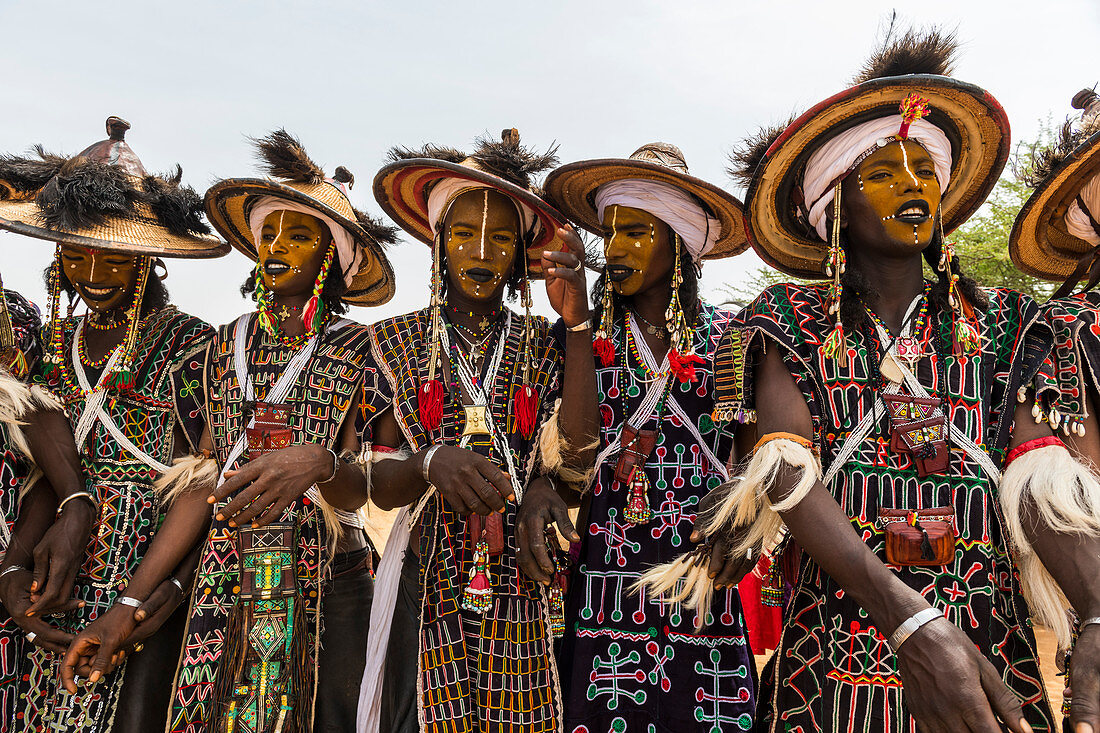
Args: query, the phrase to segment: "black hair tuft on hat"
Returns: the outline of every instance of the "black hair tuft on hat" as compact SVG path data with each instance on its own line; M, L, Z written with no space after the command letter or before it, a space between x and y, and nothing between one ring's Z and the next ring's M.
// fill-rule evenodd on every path
M94 161L80 156L66 161L55 175L37 193L36 202L40 210L40 218L49 228L70 231L104 225L111 216L123 217L132 214L135 206L144 196L134 183L134 179L119 167Z
M253 138L252 142L256 145L260 160L261 168L274 178L308 184L318 184L324 181L325 175L323 169L308 156L299 140L291 135L284 129L279 129L262 138Z
M538 154L520 144L520 136L517 129L511 128L503 130L499 141L487 136L479 137L475 142L476 148L471 157L479 167L525 189L531 189L533 176L558 165L557 146L553 146L544 153Z
M377 244L383 247L394 244L398 241L398 236L399 228L385 224L383 220L374 218L364 212L353 208L357 222Z
M57 174L68 159L67 157L46 152L40 144L34 147L35 156L0 155L0 180L20 193L30 193L40 189Z
M951 74L960 45L954 31L943 31L934 27L926 29L909 29L899 36L892 19L882 43L865 63L853 81L857 84L880 78L917 74L925 74L947 76Z
M772 126L761 127L753 134L736 143L729 155L729 165L726 169L727 174L736 182L741 185L747 187L751 181L756 169L770 147L797 117L793 114L786 121Z
M1071 153L1093 135L1100 132L1100 115L1085 114L1083 118L1067 118L1059 130L1052 144L1042 149L1034 150L1031 167L1017 172L1018 177L1027 185L1035 189L1056 173ZM1079 108L1083 108L1089 102L1097 97L1094 90L1082 90L1075 98L1075 106L1078 97L1082 97L1083 101Z
M460 163L468 157L466 153L450 147L433 145L429 143L419 148L409 148L401 146L396 146L390 149L387 154L387 161L391 163L411 159L422 158L439 160L452 163Z
M210 233L210 228L203 219L204 211L203 199L189 186L181 186L183 172L181 166L177 165L174 173L170 175L147 175L142 180L144 196L156 218L172 234L179 236Z

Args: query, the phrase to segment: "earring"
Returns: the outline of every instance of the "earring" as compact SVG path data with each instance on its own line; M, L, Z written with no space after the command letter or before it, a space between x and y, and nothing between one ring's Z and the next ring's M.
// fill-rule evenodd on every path
M828 252L825 264L825 274L833 279L827 293L829 315L835 317L834 327L821 346L821 353L827 358L839 359L843 355L847 354L846 340L839 314L840 301L842 292L841 277L845 273L846 255L840 242L842 189L839 181L834 187L833 210L833 219Z

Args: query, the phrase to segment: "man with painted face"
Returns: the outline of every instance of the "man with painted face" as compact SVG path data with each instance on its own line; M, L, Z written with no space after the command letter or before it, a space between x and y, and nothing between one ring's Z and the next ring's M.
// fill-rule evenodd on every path
M501 141L481 140L472 156L430 145L419 151L396 149L375 180L375 193L384 210L414 236L433 247L432 301L428 308L371 326L373 352L394 393L392 408L377 421L371 473L372 498L382 508L405 507L395 521L379 573L366 668L361 690L358 730L408 733L493 730L558 731L561 727L560 684L551 646L553 629L561 622L561 586L537 584L519 573L515 547L522 542L515 509L527 491L582 472L596 428L590 326L579 239L560 214L530 191L531 176L554 164L553 154L535 155L521 146L516 130L505 130ZM563 317L552 331L548 320L530 315L530 282L541 273L551 304ZM522 317L503 306L503 296L520 291L526 311ZM578 539L565 511L555 517L566 540ZM539 526L536 541L556 552L558 539Z
M1044 317L1054 333L1054 349L1035 383L1042 402L1035 415L1061 431L1070 450L1095 465L1100 465L1100 435L1096 415L1100 399L1096 386L1100 375L1100 294L1093 288L1100 279L1100 118L1100 98L1093 89L1084 89L1073 96L1072 106L1082 111L1078 119L1067 119L1053 144L1036 152L1034 166L1022 178L1034 191L1017 216L1008 244L1015 265L1031 276L1062 283L1044 309ZM1056 631L1068 668L1068 686L1073 693L1065 695L1062 710L1076 726L1085 723L1100 731L1100 696L1093 673L1099 619L1082 610L1075 598L1068 598L1044 567L1041 546L1020 546L1022 579L1038 620ZM1071 497L1058 497L1061 506L1074 507ZM1075 522L1089 524L1089 516L1071 516ZM1075 293L1082 279L1085 285Z
M761 257L791 276L833 278L829 285L773 285L746 308L718 367L732 387L719 399L722 415L740 415L756 444L736 480L722 487L701 533L712 538L734 535L733 556L786 528L801 555L778 649L763 676L759 720L766 730L955 731L1054 730L1013 550L1030 546L1084 618L1097 613L1100 571L1095 514L1100 484L1033 415L1029 386L1050 345L1036 305L1021 293L999 288L981 289L961 273L951 245L944 237L978 207L993 185L1009 151L1007 120L988 92L947 76L956 47L954 37L932 30L889 37L858 78L857 84L748 146L735 162L749 182L746 222ZM1096 637L1086 637L1087 678L1097 679ZM932 265L936 278L926 282L921 267ZM677 569L655 569L653 580Z
M201 456L177 463L163 481L169 494L201 499L181 521L191 539L206 533L168 723L168 731L233 731L240 733L349 730L353 726L359 679L353 664L364 657L367 612L372 594L372 549L357 511L367 501L366 478L357 463L362 435L369 435L371 418L390 398L370 365L366 328L339 317L349 304L384 304L393 294L393 272L380 247L394 233L353 208L345 189L354 179L342 166L331 179L308 156L297 140L281 129L256 142L262 164L273 179L222 179L206 193L206 210L217 231L257 264L242 291L255 297L257 309L220 328L209 348L188 363L176 378L190 388L176 400L176 410L202 422ZM155 543L151 552L170 559L180 555L179 545Z
M650 143L626 158L583 161L557 168L547 179L547 194L557 207L581 226L604 237L605 270L594 292L599 323L594 346L599 362L594 364L601 428L595 474L582 499L580 514L585 520L576 568L571 576L561 657L566 731L711 730L751 730L754 710L753 657L747 643L736 583L739 564L730 562L713 603L693 615L656 597L630 598L630 588L651 565L671 560L687 543L700 499L727 477L726 463L733 450L733 432L712 423L714 381L709 363L716 344L735 314L700 301L697 282L702 260L731 256L747 248L740 201L719 188L690 175L680 149L665 143ZM565 499L546 485L527 493L517 518L524 538L538 538L543 526L565 510ZM521 566L532 579L549 583L554 569L541 545L535 541L519 544ZM709 622L704 645L695 631Z
M15 194L0 202L0 227L58 244L47 275L50 305L42 356L31 374L37 396L63 410L69 440L74 436L80 459L72 466L63 441L41 460L48 476L59 467L81 478L79 490L64 493L54 509L32 502L35 490L23 501L10 550L4 557L2 599L19 625L48 612L42 596L60 597L65 614L50 618L60 633L31 632L27 638L48 642L28 653L18 669L20 709L9 730L144 731L163 725L170 679L162 659L178 654L183 616L171 613L183 602L198 556L173 527L170 517L187 502L168 503L153 483L177 456L190 451L199 437L195 425L174 413L171 374L213 337L210 326L169 306L161 257L210 257L225 254L225 244L206 235L200 197L180 184L182 170L171 177L149 175L123 138L130 125L116 116L107 120L109 138L68 159L38 151L38 157L5 157L5 168L20 175ZM61 658L74 635L126 627L128 642L114 659L86 656L66 662ZM71 603L65 601L69 579L55 582L56 553L29 552L47 526L54 537L82 550ZM140 582L137 570L149 554L154 536L181 547L179 556L154 583ZM67 519L79 506L91 510L92 522ZM69 296L68 317L59 313L62 294ZM78 301L87 307L86 314L72 316ZM76 685L78 675L90 684Z

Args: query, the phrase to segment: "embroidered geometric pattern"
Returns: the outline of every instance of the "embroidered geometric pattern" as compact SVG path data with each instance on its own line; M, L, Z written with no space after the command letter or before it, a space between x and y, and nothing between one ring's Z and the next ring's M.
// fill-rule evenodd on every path
M154 472L116 442L98 420L86 441L82 457L87 489L94 497L100 510L73 593L87 605L64 615L56 624L72 633L80 630L112 606L150 545L163 517L160 501L153 488ZM102 407L136 447L161 463L170 464L174 449L175 413L172 408L172 373L183 361L204 348L214 334L212 327L169 306L147 315L140 326L132 366L136 379L133 391L112 392ZM75 733L96 733L109 730L126 668L125 664L98 684L71 696L60 688L60 656L38 650L26 657L19 693L25 695L23 717L13 730L30 731L57 729ZM85 396L75 387L75 379L64 380L44 362L34 373L34 382L51 390L63 403L73 429L85 407ZM62 325L66 372L72 375L71 345L77 319L66 319ZM89 372L92 383L99 376Z
M601 465L591 493L587 527L583 529L578 565L571 579L562 656L572 664L565 670L566 731L605 732L751 730L755 703L752 693L753 658L747 643L737 589L717 591L702 633L695 634L696 613L684 613L680 605L633 593L629 587L652 565L672 560L691 545L689 538L700 499L721 482L721 477L678 415L667 407L661 424L654 415L642 428L660 430L656 445L642 469L648 481L647 499L653 515L646 523L634 524L627 519L628 490L614 482L615 455ZM709 363L697 368L698 382L683 385L673 378L668 406L675 402L694 423L713 455L724 461L733 452L733 429L713 424L714 380L709 364L720 338L734 318L731 311L702 304L694 337L695 352ZM602 419L601 446L607 445L645 397L646 377L639 369L596 365ZM617 354L628 348L621 321L611 333Z
M419 658L419 689L421 693L422 730L443 733L520 730L532 733L556 733L560 727L560 692L547 624L548 613L545 595L539 586L518 571L514 536L515 502L508 503L503 516L505 546L502 554L488 558L492 589L491 604L484 615L463 609L460 604L474 556L464 516L452 511L437 495L430 499L418 523L422 607ZM371 325L375 359L394 390L394 415L412 452L433 444L456 444L464 426L464 411L448 390L441 425L429 433L418 421L416 395L422 379L427 379L430 345L427 338L428 311L418 311ZM511 408L513 392L522 385L522 319L514 314L495 383L485 385L493 418L502 429L513 456L519 487L527 487L537 455L537 436L527 440L516 431ZM562 352L545 318L532 318L531 352L533 356L532 386L539 398L538 425L543 424L556 401ZM467 445L504 468L504 459L482 438ZM493 354L496 344L489 343L488 352Z
M914 510L933 507L954 507L955 556L946 567L890 566L896 575L965 632L1022 701L1027 720L1035 731L1054 731L1053 719L1040 678L1034 637L999 514L995 486L976 461L952 442L947 473L918 477L911 455L891 450L887 413L879 407L882 417L827 486L869 548L885 561L885 536L878 520L879 508ZM861 607L804 555L778 650L763 675L759 726L772 731L809 730L915 731L915 723L903 705L896 659L884 642L888 631L876 628ZM1018 387L1029 383L1048 352L1049 340L1042 325L1031 334L1040 312L1028 297L1009 290L989 289L989 311L978 315L981 353L959 356L952 354L951 317L931 304L927 321L915 336L930 347L916 366L916 376L929 393L940 396L949 421L1001 465L1009 438ZM810 410L817 444L826 470L849 433L876 404L876 364L885 349L871 328L848 334L846 359L823 357L820 347L832 328L825 301L826 286L784 285L769 287L742 315L749 354L767 342L777 345ZM751 375L744 373L746 395L751 408Z

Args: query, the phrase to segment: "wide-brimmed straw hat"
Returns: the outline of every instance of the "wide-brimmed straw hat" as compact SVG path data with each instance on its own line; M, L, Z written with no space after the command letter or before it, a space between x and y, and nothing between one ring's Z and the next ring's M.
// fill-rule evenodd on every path
M806 219L806 210L812 202L803 201L802 178L811 155L840 134L867 121L898 114L902 102L914 92L927 99L930 111L925 120L940 129L951 144L951 179L941 198L941 219L944 232L950 232L968 219L989 195L1011 151L1008 118L999 103L985 89L948 77L957 45L953 36L934 32L922 35L910 31L897 40L885 42L856 78L856 85L821 102L787 124L755 138L752 146L735 160L736 174L750 181L746 198L748 234L754 250L770 265L787 274L808 279L823 279L828 244L820 239Z
M1096 112L1088 111L1077 126L1067 120L1054 145L1036 154L1036 166L1025 177L1034 190L1016 218L1009 240L1009 251L1014 264L1025 273L1048 280L1062 281L1076 274L1076 280L1068 286L1071 291L1088 269L1097 251L1095 244L1069 233L1065 219L1068 210L1088 182L1100 173L1100 108ZM1085 89L1073 97L1073 107L1085 110L1100 106L1100 100L1094 90Z
M678 147L665 143L650 143L639 148L628 158L593 159L570 163L554 170L548 177L545 185L547 197L561 211L587 231L602 237L605 229L600 221L595 199L597 190L605 184L615 181L633 179L649 180L668 184L693 196L707 212L719 220L721 232L714 246L702 259L719 259L738 254L748 248L743 219L743 204L735 197L721 188L689 174L683 154Z
M353 207L342 186L353 186L354 178L346 168L337 167L332 178L326 177L323 170L309 158L300 142L284 130L279 130L266 137L255 141L261 165L272 178L232 178L219 181L208 190L205 197L206 212L211 224L231 245L254 261L259 257L250 225L250 214L256 203L267 195L309 207L330 218L349 233L356 246L362 249L363 256L342 300L353 305L372 306L388 303L395 291L395 275L382 247L395 241L395 231Z
M212 258L228 253L228 245L209 234L209 228L202 219L202 199L189 187L181 185L182 170L178 165L174 174L163 176L149 174L124 138L131 124L113 115L106 120L108 139L96 143L72 157L49 154L40 145L33 156L0 155L0 228L50 242L159 257L190 258Z
M542 251L564 251L568 249L566 242L558 233L558 228L567 223L567 218L537 194L533 177L556 164L554 148L544 154L537 154L521 146L518 130L504 129L500 141L483 138L477 139L475 151L469 155L452 148L430 145L418 149L394 148L389 152L390 162L377 173L374 180L374 192L379 205L400 227L422 242L432 244L434 239L433 222L429 221L428 199L433 187L443 179L469 180L473 185L498 191L534 212L538 224L535 236L527 246L527 268L530 277L541 277Z

